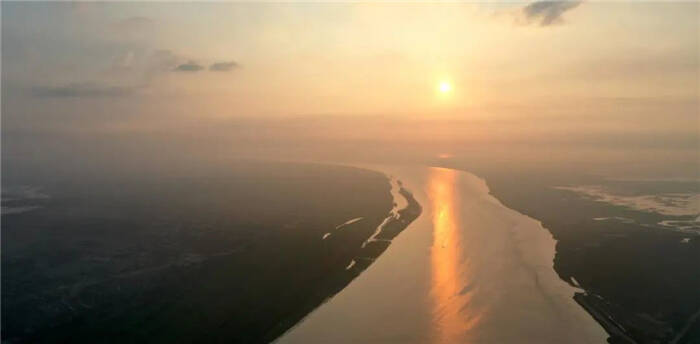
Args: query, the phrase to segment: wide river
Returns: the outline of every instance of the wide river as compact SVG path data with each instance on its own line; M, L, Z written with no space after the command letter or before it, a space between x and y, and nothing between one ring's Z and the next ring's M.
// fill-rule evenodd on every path
M606 343L607 334L572 298L576 289L558 278L553 269L555 242L551 235L539 222L506 207L489 194L489 189L483 180L469 173L443 168L413 167L375 167L402 181L423 207L423 214L395 239L387 251L372 265L349 285L280 338L279 343Z

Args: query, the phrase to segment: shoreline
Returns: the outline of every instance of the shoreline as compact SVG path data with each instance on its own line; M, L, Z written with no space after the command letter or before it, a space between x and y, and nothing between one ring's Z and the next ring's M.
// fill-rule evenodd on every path
M609 340L613 340L612 343L629 344L636 344L637 342L630 337L626 332L623 327L614 320L610 313L606 311L598 304L603 302L603 299L587 292L581 293L577 291L573 298L587 313L601 325L610 336Z
M509 207L542 222L542 227L557 240L554 268L560 279L582 290L575 295L574 299L582 309L606 331L610 343L635 343L650 339L666 342L685 339L696 320L693 316L700 313L696 308L691 312L681 304L692 292L692 287L685 287L691 280L684 278L692 268L691 263L680 266L674 262L692 262L692 247L684 247L689 241L682 241L682 233L661 230L648 226L645 222L655 222L660 215L562 193L570 191L553 187L566 182L558 181L553 183L540 179L535 175L525 175L517 180L498 171L479 171L479 174L489 185L492 195ZM633 276L639 276L640 266L662 266L667 266L645 274L660 277L645 280L647 284L654 283L646 289L628 289L639 281ZM651 260L644 250L650 244L656 250L664 250L669 258L659 261ZM687 294L684 298L678 297L675 305L656 301L663 295L668 294L667 287L675 288L674 295ZM647 302L634 302L625 296L629 292L624 289L630 290L641 299L652 298ZM683 311L687 317L682 322L668 315L675 310ZM604 217L632 220L602 222L597 219ZM670 277L670 283L666 285L656 282ZM646 265L637 263L649 259ZM577 283L570 281L575 276ZM626 252L621 256L616 256L620 252ZM625 284L628 288L618 287Z
M354 257L372 255L361 251L361 246L396 207L404 208L406 202L384 173L368 169L322 164L290 164L266 162L206 170L206 175L160 177L157 184L149 176L106 182L100 179L81 178L84 189L73 189L71 179L45 187L54 197L46 206L34 212L9 216L3 233L15 239L3 243L3 266L7 275L3 282L3 310L13 313L13 317L3 319L3 341L54 341L89 342L94 336L107 337L118 330L123 341L138 342L196 341L261 343L271 341L271 331L277 328L278 334L343 288L355 278L357 268L345 270ZM162 332L158 327L167 320L173 331ZM333 236L322 239L325 232L334 232ZM281 328L280 320L293 320ZM60 232L62 236L38 234ZM26 246L4 244L28 242ZM41 284L29 283L38 279L45 281ZM28 185L42 185L30 179ZM44 264L32 264L26 257Z
M575 292L572 298L588 315L604 329L608 336L608 342L620 344L636 344L637 342L632 339L620 324L614 321L612 315L599 304L603 302L602 297L595 298L596 295L590 294L590 291L581 286L576 282L563 278L555 268L556 262L556 256L560 254L555 243L555 255L553 258L553 264L552 268L560 279L572 287L579 289L584 292ZM510 204L506 204L498 194L494 191L486 175L480 175L489 189L489 194L507 207L521 213L522 210ZM557 243L559 242L554 232L539 219L532 214L522 213L526 216L533 218L540 222L542 228L550 234Z
M397 236L422 214L422 208L410 191L404 188L400 180L395 181L387 175L388 182L392 185L392 197L398 195L404 198L406 202L406 207L399 209L393 208L386 218L377 228L376 232L365 241L357 254L343 272L336 276L329 278L324 284L317 287L319 291L302 307L298 309L281 321L263 336L262 342L276 343L280 340L290 331L304 322L306 318L312 314L344 289L376 260L380 257L391 244L391 240ZM393 202L397 204L395 197Z
M416 199L424 206L423 215L412 224L411 230L398 238L397 245L374 267L280 339L278 343L307 343L315 341L333 343L377 343L396 342L415 343L437 341L449 343L480 341L510 342L526 334L543 342L554 340L592 344L604 342L608 336L604 329L573 300L574 289L555 275L551 260L555 249L550 234L535 220L506 207L488 194L485 182L472 174L458 170L413 166L385 166L379 169L398 176L416 191ZM392 318L393 313L405 314L399 318ZM344 326L336 327L339 320Z

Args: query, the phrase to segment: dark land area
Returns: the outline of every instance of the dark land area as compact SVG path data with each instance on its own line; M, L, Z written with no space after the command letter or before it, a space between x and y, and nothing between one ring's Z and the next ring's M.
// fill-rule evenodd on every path
M2 341L8 343L133 343L261 343L273 340L345 286L381 254L395 236L420 214L420 207L405 188L399 192L408 200L408 207L393 213L389 179L380 173L355 168L323 165L247 161L183 169L152 168L146 171L124 168L118 173L97 172L74 165L72 169L55 170L30 167L32 174L3 165L3 207L6 212L2 219ZM386 219L386 224L376 237L381 240L367 242ZM360 220L336 230L337 225L360 216Z
M699 233L679 231L657 225L661 220L690 221L694 216L673 216L638 210L599 201L568 190L557 189L556 186L606 184L613 190L634 190L638 193L652 194L660 192L697 192L700 186L695 182L609 182L600 178L551 173L523 173L515 171L498 171L483 169L477 173L485 178L493 195L507 206L542 222L544 227L550 230L557 242L554 268L562 279L585 290L574 297L610 334L609 343L700 343L700 243Z

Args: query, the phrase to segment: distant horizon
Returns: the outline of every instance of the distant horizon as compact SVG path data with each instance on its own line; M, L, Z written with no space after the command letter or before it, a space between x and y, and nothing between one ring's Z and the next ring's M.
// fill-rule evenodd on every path
M196 155L224 155L254 158L328 159L339 154L372 161L396 157L402 161L473 159L484 158L581 166L623 162L668 166L653 174L695 175L700 167L692 163L699 147L698 129L700 38L697 16L700 4L692 2L625 3L575 2L451 3L304 4L194 3L2 3L2 99L3 163L32 154L38 161L54 155L94 154L98 157L123 150L123 157L152 150L171 156L180 151Z
M58 2L1 2L1 89L1 341L15 343L154 343L405 344L518 343L555 344L700 343L700 1L483 1L277 2Z

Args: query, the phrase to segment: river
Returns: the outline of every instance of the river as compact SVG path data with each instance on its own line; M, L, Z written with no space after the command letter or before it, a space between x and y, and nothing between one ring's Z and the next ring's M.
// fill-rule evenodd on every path
M486 182L470 173L442 168L416 167L374 167L399 179L423 206L423 214L397 237L385 253L347 287L278 339L279 343L606 343L607 334L572 298L576 289L558 278L552 267L556 241L539 222L504 206L490 194Z

